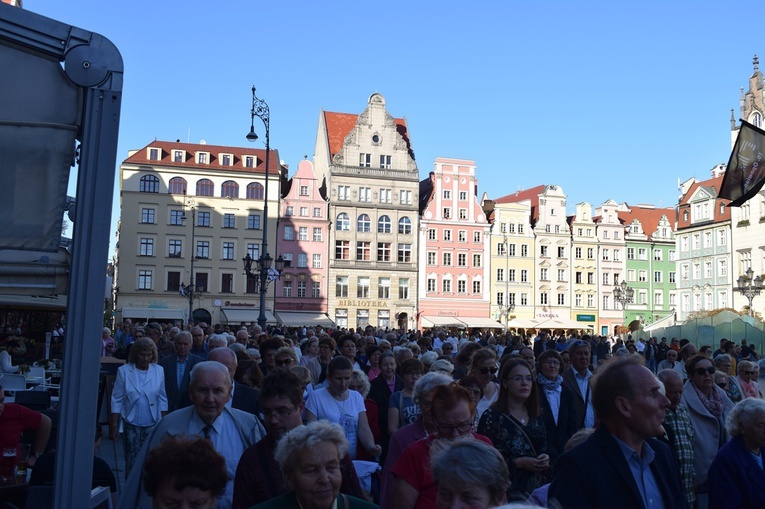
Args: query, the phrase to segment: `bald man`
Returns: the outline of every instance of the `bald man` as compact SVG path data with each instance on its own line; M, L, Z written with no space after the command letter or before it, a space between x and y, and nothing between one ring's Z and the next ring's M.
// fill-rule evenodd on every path
M233 383L232 398L225 404L230 408L241 410L260 418L261 410L259 400L260 392L256 389L237 383L234 379L238 364L237 358L235 352L229 348L216 348L208 353L208 360L216 361L226 366L231 376Z

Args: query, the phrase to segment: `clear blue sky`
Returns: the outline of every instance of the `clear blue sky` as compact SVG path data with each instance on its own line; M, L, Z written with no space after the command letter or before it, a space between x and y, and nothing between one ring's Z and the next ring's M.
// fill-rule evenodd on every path
M479 191L496 197L543 183L560 185L568 195L569 214L577 202L603 203L606 199L669 206L677 203L677 179L707 178L713 165L727 161L730 153L730 108L739 116L739 87L747 87L754 53L765 53L751 27L750 12L718 1L574 2L529 1L435 2L390 0L386 2L330 1L181 1L25 0L24 8L103 35L113 41L122 53L125 69L118 161L155 138L227 145L246 145L252 84L271 107L271 144L294 172L303 156L313 154L319 110L361 113L371 92L383 93L392 116L406 117L421 176L425 178L437 156L473 159L478 165ZM119 211L115 187L114 230Z

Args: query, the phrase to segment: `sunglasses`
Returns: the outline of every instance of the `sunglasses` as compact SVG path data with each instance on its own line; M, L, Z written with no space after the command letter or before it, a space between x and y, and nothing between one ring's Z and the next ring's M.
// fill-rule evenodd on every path
M757 373L754 371L745 371L743 372L747 375L754 375Z
M497 372L497 368L495 367L491 367L493 368L481 368L480 367L479 372L484 375L489 374L489 373L494 374Z
M693 372L697 375L702 376L706 374L712 375L715 373L716 369L715 367L711 366L707 368L696 368Z
M276 366L281 366L290 365L293 363L293 359L289 358L281 360L276 360L275 363Z

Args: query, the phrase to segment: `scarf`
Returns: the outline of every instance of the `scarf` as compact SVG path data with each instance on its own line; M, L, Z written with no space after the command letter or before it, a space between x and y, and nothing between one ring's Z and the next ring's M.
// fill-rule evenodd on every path
M707 398L692 382L692 385L697 395L704 406L712 415L718 418L722 415L723 409L723 403L717 391L717 387L713 387L710 398Z
M558 375L555 380L550 380L541 374L537 374L537 381L542 389L552 391L557 390L560 386L563 380L561 375Z
M740 386L745 398L758 398L759 396L758 390L754 382L746 382L741 378L737 376L737 380Z

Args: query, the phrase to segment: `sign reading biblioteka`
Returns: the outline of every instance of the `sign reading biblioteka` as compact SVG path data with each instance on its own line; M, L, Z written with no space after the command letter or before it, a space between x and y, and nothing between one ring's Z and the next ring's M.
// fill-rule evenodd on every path
M729 160L718 197L731 200L730 206L740 206L757 194L765 182L765 158L763 154L765 150L765 132L757 127L742 120L740 129Z

